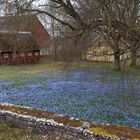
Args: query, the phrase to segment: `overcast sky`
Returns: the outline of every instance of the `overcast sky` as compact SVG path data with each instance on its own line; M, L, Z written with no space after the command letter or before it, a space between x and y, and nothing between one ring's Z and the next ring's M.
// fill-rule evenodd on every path
M38 2L36 2L36 5L44 4L46 1L47 0L38 0Z
M48 16L45 16L45 17L44 16L41 18L41 15L39 16L39 18L43 25L44 25L44 26L51 35L51 32L50 32L50 27L52 27L50 26L50 18ZM36 0L37 2L34 3L37 7L38 5L42 5L46 3L47 0ZM42 19L43 18L43 20ZM44 19L45 18L45 19ZM45 20L45 21L44 21Z

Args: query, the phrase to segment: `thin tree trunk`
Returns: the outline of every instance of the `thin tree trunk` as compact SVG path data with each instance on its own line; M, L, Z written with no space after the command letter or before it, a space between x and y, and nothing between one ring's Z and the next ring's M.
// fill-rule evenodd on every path
M119 52L115 52L114 55L114 70L116 71L120 71L121 70L120 57Z
M57 60L57 47L55 42L55 44L54 48L55 46L54 51L54 58L56 62Z
M131 62L130 66L134 68L138 67L137 66L137 61L136 63L137 58L137 54L136 50L132 50L131 53Z

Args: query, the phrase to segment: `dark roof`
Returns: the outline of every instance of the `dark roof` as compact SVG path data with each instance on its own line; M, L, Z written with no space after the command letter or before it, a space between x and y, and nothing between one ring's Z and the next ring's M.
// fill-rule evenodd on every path
M36 42L33 37L32 34L25 34L9 33L0 33L0 50L3 51L16 51L23 52L32 50L39 49Z
M33 36L32 31L35 30L34 25L35 20L38 20L36 16L17 16L19 17L13 16L6 16L4 17L0 17L0 51L8 51L15 50L15 49L19 51L27 51L40 48L37 45L36 41Z
M36 16L3 16L5 17L0 17L0 31L29 31L31 30L30 26L31 27L33 23L37 18Z

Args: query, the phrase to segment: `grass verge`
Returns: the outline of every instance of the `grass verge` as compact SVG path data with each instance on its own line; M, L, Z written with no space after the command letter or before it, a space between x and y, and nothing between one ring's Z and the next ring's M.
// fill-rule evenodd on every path
M14 125L12 124L0 124L0 140L42 140L42 137L41 136L36 134L32 132L31 131L30 129L26 129L26 130L18 128Z

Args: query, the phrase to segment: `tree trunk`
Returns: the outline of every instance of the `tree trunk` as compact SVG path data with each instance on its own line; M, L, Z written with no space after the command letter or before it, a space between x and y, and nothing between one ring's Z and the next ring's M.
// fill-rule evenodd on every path
M137 62L136 61L137 57L137 53L136 50L132 50L131 53L131 62L130 66L134 68L138 67L137 66Z
M55 43L54 54L54 60L57 61L57 48Z
M120 71L121 70L120 57L119 52L115 52L114 55L114 70L116 71Z

